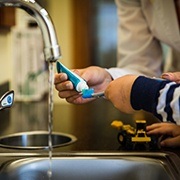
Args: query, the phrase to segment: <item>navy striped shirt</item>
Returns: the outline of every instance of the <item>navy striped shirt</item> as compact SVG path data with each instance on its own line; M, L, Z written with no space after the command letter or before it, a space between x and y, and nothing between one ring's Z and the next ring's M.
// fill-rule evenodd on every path
M131 104L133 108L133 109L138 110L142 109L143 110L153 113L157 118L164 122L169 121L173 122L179 125L180 125L180 84L166 80L157 79L144 77L145 76L139 76L135 81L132 88L131 95Z

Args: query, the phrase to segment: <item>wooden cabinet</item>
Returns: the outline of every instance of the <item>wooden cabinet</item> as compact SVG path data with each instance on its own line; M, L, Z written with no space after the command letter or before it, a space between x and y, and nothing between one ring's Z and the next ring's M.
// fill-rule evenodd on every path
M9 28L15 25L15 8L11 7L1 7L0 10L0 28Z
M72 1L73 19L73 25L74 31L73 29L74 45L74 54L73 52L74 62L73 67L78 68L86 67L87 66L91 65L91 50L92 40L91 27L92 9L92 0L80 0L76 1Z
M73 28L74 28L73 32L74 50L73 55L74 59L74 63L73 67L78 68L86 67L90 65L95 65L107 68L116 66L117 54L117 26L118 24L116 4L115 5L114 0L79 0L75 1L73 0L72 11L73 9Z

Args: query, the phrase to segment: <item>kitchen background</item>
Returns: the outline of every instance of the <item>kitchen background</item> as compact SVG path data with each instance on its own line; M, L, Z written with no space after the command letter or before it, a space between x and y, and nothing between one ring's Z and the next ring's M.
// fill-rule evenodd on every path
M44 71L47 67L42 56L42 45L41 34L32 19L23 11L19 9L12 10L0 8L0 87L0 96L8 89L15 89L15 98L18 94L18 102L10 109L0 112L0 135L5 135L20 132L38 130L47 130L48 124L48 108L47 99L40 101L43 90L47 90L48 81L46 76L40 77L45 79L42 85L38 80L33 86L30 82ZM80 68L92 65L99 65L103 67L116 66L117 27L118 23L116 12L116 6L113 0L50 0L39 0L39 3L47 9L54 23L59 43L61 48L62 56L61 60L68 68ZM53 131L68 133L75 135L78 140L74 145L66 148L77 150L114 150L119 148L119 144L117 140L117 131L110 127L111 122L116 119L121 120L127 124L135 125L134 120L141 119L146 119L150 124L158 120L148 113L141 112L131 115L121 113L113 107L111 103L102 98L94 102L80 106L69 104L59 98L56 91L54 93L54 100L55 104L53 118ZM40 96L32 96L31 91L34 87L35 93L40 93ZM4 21L7 17L11 24L6 24ZM28 96L22 96L22 92L29 92ZM165 45L165 54L169 57L168 52ZM31 101L31 103L26 103L26 101ZM29 77L29 71L32 72Z
M15 90L15 97L16 101L11 109L0 112L0 118L1 124L0 131L0 135L5 135L19 132L37 130L47 130L48 124L48 108L47 99L40 101L43 90L47 90L48 80L46 79L39 84L37 80L32 86L32 80L42 73L39 70L43 70L47 68L42 59L42 44L41 35L38 28L30 16L20 9L6 9L4 13L2 8L0 8L0 57L1 61L0 70L0 96L9 88ZM80 0L76 1L72 0L55 0L51 1L45 0L39 0L40 4L47 9L54 23L62 53L61 61L69 68L80 68L92 65L100 65L103 67L110 67L116 64L117 25L116 6L113 0ZM72 105L61 99L57 95L56 89L54 92L54 100L55 104L53 118L53 131L62 132L73 134L78 138L80 145L83 141L87 143L88 148L93 148L87 139L96 138L98 142L97 134L104 139L103 134L107 137L113 138L117 146L116 137L116 131L110 127L111 120L121 117L119 111L114 108L111 103L103 99L92 103L80 106ZM10 26L4 23L4 16L10 20ZM122 115L127 122L131 122L131 116L126 116ZM111 130L114 135L110 137L107 130ZM37 91L32 94L32 89ZM83 120L86 116L86 121ZM109 143L112 141L107 140ZM82 146L81 148L87 148Z

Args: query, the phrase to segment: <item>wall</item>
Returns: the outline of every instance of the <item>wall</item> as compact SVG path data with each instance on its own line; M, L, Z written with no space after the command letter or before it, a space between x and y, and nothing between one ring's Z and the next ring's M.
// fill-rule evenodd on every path
M58 39L61 48L62 58L59 60L63 63L67 66L67 67L72 68L73 55L72 51L73 51L72 43L73 39L72 36L73 32L72 21L72 1L74 0L52 0L54 1L50 1L48 5L48 10L51 17L54 23ZM57 94L58 94L56 90L54 92L54 102L57 103L66 103L65 101L59 98Z
M4 82L9 81L10 78L11 80L12 73L11 75L12 70L11 55L11 42L10 44L11 36L10 31L4 30L1 29L0 32L0 84L4 83Z
M72 33L73 29L72 24L72 1L74 0L60 0L62 1L56 0L54 0L49 2L49 9L48 7L49 13L54 23L54 25L56 29L57 34L59 43L61 48L62 56L62 60L61 60L66 66L71 67L72 63Z

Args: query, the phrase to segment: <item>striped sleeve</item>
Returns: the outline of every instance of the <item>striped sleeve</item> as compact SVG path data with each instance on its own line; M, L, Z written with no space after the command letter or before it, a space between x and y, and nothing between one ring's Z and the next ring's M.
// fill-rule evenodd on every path
M147 78L148 77L139 76L135 81L132 88L131 95L131 104L133 108L133 109L138 110L142 109L143 110L153 113L156 117L162 121L169 121L173 122L177 124L180 124L180 84L177 84L174 82L163 80Z

